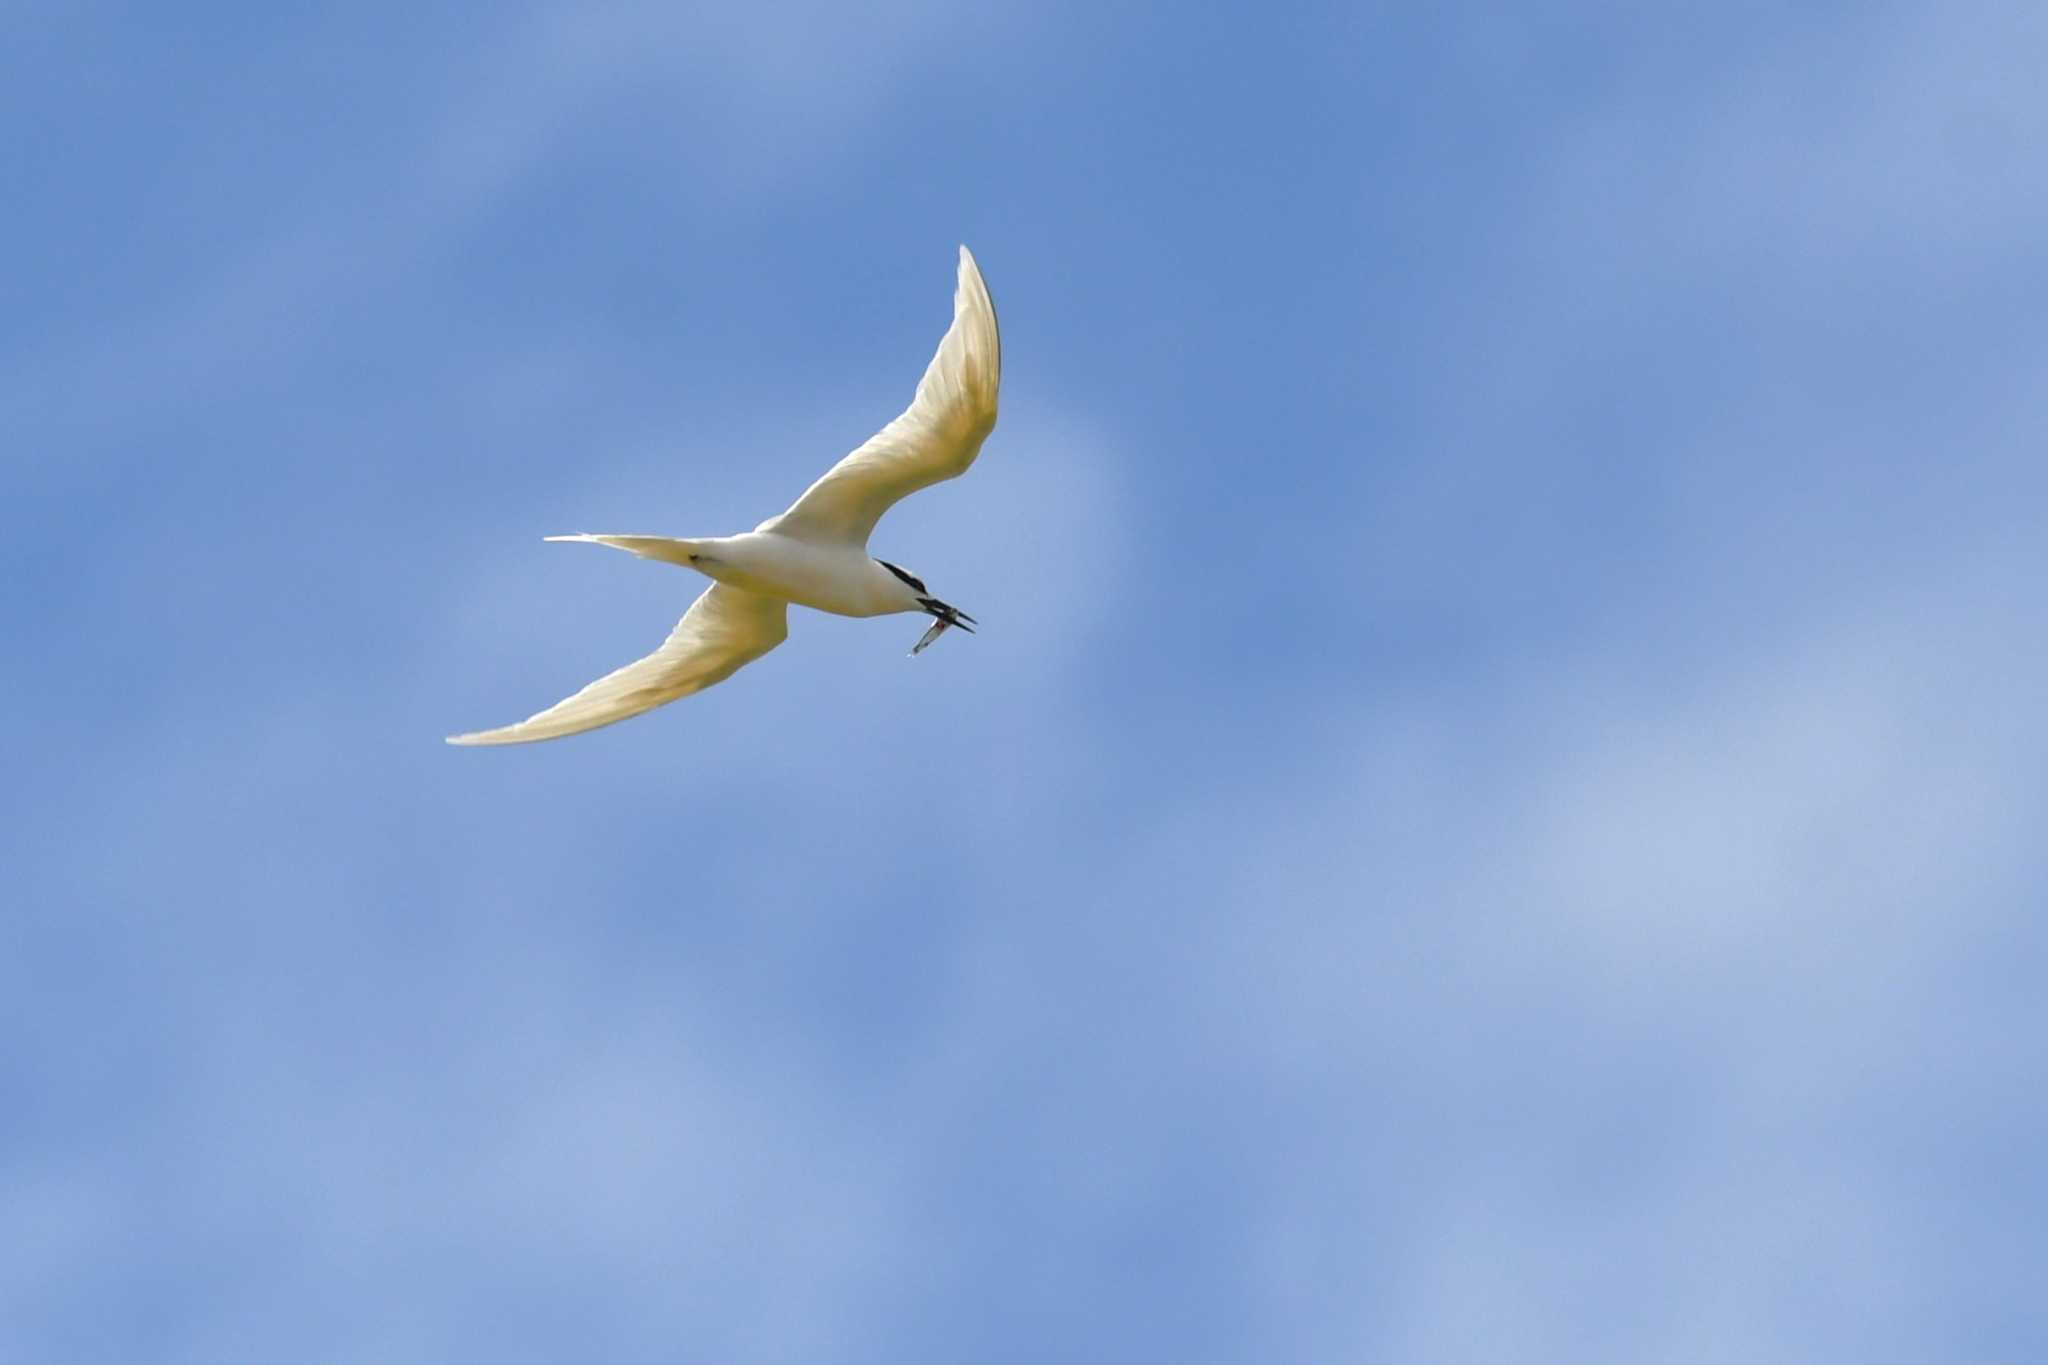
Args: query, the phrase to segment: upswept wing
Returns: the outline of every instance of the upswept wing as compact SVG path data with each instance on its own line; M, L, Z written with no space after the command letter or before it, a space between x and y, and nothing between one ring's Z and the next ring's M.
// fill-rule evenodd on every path
M779 645L787 636L787 602L715 583L691 605L659 650L590 684L575 694L522 722L496 729L450 737L447 742L456 745L498 745L530 742L572 735L621 721L715 684Z
M865 544L879 518L896 502L917 490L960 475L972 464L996 420L1001 363L999 331L992 301L971 252L960 249L953 322L922 378L909 409L816 481L787 511L757 528L815 542Z

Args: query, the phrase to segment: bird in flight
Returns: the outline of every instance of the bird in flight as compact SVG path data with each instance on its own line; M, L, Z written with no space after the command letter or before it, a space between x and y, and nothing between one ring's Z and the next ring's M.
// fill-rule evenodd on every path
M953 625L972 633L975 619L936 597L913 572L867 553L867 542L879 518L904 496L966 472L996 422L1001 360L997 320L986 285L969 250L960 248L953 319L905 412L814 482L787 510L743 534L700 539L594 534L547 537L602 545L695 570L713 580L656 651L593 682L569 697L517 724L449 737L453 745L504 745L564 737L621 721L718 683L784 641L790 603L855 618L918 611L934 619L911 653L919 653Z

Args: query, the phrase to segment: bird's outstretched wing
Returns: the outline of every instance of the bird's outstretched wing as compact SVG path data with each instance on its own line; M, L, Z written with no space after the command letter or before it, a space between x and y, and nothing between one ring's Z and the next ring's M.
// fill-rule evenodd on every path
M530 742L576 734L626 719L715 684L779 645L787 636L787 602L716 583L692 604L660 649L593 682L575 694L524 721L500 728L450 737L447 742L456 745L494 745Z
M915 491L961 474L972 464L996 420L1001 358L997 320L988 291L972 256L964 246L960 249L953 322L922 378L910 407L870 440L837 463L782 514L757 528L815 542L865 544L879 518L897 501Z

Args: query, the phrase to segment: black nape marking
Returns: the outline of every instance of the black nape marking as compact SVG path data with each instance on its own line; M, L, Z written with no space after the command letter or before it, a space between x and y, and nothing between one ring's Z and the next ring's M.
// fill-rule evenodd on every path
M890 562L877 559L876 562L880 564L917 593L924 594L928 592L926 585L919 579L902 568Z

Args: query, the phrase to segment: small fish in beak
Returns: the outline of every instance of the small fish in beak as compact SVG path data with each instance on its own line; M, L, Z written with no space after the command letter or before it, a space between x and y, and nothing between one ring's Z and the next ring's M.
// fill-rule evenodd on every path
M950 627L957 626L968 633L974 633L975 618L935 598L921 598L920 601L934 618L934 622L910 652L912 657L922 652Z

